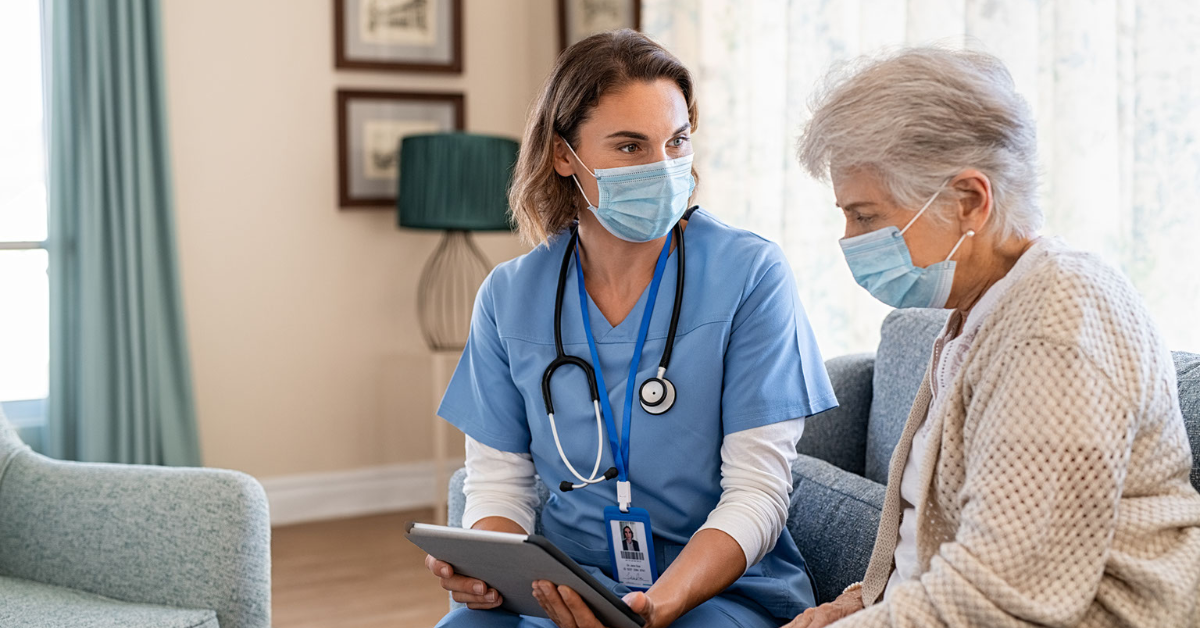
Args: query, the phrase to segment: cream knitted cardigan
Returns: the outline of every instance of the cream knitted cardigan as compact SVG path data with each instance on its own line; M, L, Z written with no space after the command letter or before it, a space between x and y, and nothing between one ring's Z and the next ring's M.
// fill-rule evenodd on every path
M862 589L867 608L835 624L836 628L900 626L1077 626L1200 627L1200 497L1189 483L1190 450L1179 407L1173 361L1136 292L1121 275L1092 256L1057 246L1020 280L982 326L944 401L928 417L932 430L923 469L924 502L917 505L920 577L897 586L886 601L879 601L893 566L901 510L900 483L915 430L926 417L931 397L927 373L890 464L888 487L875 547Z

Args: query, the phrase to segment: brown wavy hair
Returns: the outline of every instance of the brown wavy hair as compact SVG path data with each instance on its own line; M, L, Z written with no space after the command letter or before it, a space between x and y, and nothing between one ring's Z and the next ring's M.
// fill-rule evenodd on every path
M591 36L569 47L561 54L531 108L509 194L509 202L514 222L522 239L534 246L544 243L552 236L569 227L577 218L578 191L571 179L560 175L554 170L554 139L558 134L574 146L578 144L578 128L589 116L602 96L633 82L650 82L662 79L671 80L679 86L687 105L690 124L694 132L698 121L692 76L685 66L664 48L641 33L626 28Z

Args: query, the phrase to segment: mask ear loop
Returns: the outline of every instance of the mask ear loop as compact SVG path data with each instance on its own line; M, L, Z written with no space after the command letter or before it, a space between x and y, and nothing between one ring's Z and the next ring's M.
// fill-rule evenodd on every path
M923 206L904 228L899 232L902 236L932 204L940 194L943 189L945 189L946 183L939 187L935 193Z
M902 236L933 203L944 189L948 182L941 185L935 193L923 206L904 228L899 232ZM976 235L975 230L969 230L961 236L947 257L943 262L949 261L968 237L972 237Z
M943 262L950 261L954 255L962 244L968 237L972 237L976 235L976 232L973 230L969 230L964 234L962 235L947 257Z
M584 169L595 178L599 179L582 161L575 152L568 141L560 136L560 138L568 148L571 153ZM572 178L587 203L592 207L598 207L590 201L575 174L572 174Z

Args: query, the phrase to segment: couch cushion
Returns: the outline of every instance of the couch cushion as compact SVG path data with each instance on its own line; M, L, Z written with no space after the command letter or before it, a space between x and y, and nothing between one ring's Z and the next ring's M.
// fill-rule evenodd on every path
M865 477L880 483L886 483L891 455L899 439L919 387L931 358L933 342L942 329L949 314L949 310L898 309L889 314L882 325L881 340L876 357L873 381L873 395L866 444Z
M1174 352L1173 356L1177 372L1179 402L1188 434L1193 456L1193 463L1190 477L1192 485L1200 491L1200 354Z
M0 576L0 626L7 628L43 628L51 626L65 628L218 628L216 613L211 610L198 610L129 603L75 590L7 577Z
M832 358L824 363L837 398L838 407L808 418L805 423L803 435L797 446L798 453L809 455L831 463L840 468L862 476L865 471L865 458L868 422L872 400L872 383L875 354L856 354Z
M829 602L836 598L846 586L863 578L873 549L885 491L884 486L810 456L801 455L792 468L794 488L789 509L788 528L812 573L818 603Z

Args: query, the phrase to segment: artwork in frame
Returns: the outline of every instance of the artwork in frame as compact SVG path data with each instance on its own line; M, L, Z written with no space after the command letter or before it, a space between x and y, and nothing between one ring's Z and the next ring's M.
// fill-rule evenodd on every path
M462 73L462 0L334 0L335 48L335 67L348 69Z
M563 49L591 35L601 32L624 28L639 30L641 25L641 0L558 0L559 17L560 47Z
M462 93L423 93L387 91L337 90L337 122L339 207L394 209L398 183L400 141L404 136L431 133L461 131L465 129L465 102Z

